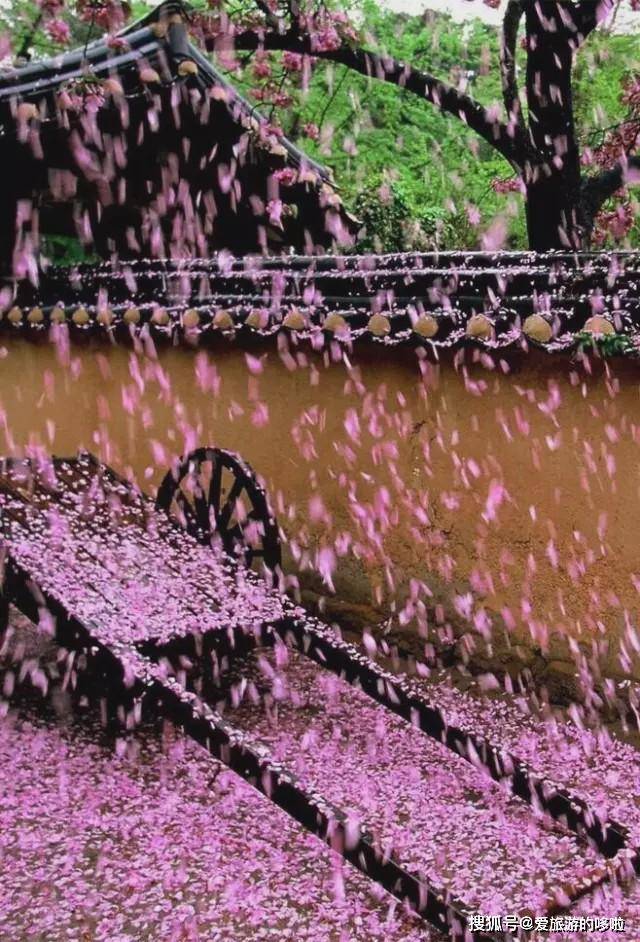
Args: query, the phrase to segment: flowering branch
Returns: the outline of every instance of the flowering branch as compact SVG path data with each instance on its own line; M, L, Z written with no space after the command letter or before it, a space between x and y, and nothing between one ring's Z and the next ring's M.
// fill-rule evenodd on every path
M624 120L604 131L604 138L600 146L592 154L588 154L588 160L600 165L601 172L585 181L582 188L583 199L592 218L596 216L605 202L630 183L638 182L640 178L640 119L640 77L635 74L628 77L623 85L622 102L628 105L629 111Z
M280 32L284 21L277 16L271 8L267 0L255 0L256 5L263 14L267 23L277 32Z

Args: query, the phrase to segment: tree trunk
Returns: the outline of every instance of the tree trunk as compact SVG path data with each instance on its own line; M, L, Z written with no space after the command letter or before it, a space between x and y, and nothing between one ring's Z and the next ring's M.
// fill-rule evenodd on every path
M562 18L562 0L538 0L526 7L527 62L526 82L530 136L542 159L538 165L525 168L525 183L527 190L527 222L530 248L539 251L554 249L581 248L584 237L584 221L580 198L581 190L580 158L575 132L571 83L575 34Z
M545 251L553 249L579 249L583 247L588 235L588 227L581 203L579 188L575 183L571 175L556 171L548 176L540 175L539 179L526 185L526 216L529 247L536 251Z

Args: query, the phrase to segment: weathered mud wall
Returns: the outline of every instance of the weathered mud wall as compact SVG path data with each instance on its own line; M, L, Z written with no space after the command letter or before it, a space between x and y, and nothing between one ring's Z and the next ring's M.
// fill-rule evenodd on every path
M355 349L348 365L305 350L283 359L273 347L246 353L230 345L205 354L182 348L160 351L153 360L121 347L72 345L67 352L46 344L4 340L0 346L0 452L13 453L35 446L60 454L86 447L153 490L173 456L199 444L212 443L239 451L266 480L281 524L290 539L286 568L300 571L306 600L325 598L326 612L357 627L379 623L395 610L395 628L411 637L464 636L459 649L477 656L482 652L544 673L550 662L555 672L575 673L573 661L596 653L607 674L640 676L634 628L640 584L640 386L637 368L629 361L592 365L591 373L568 360L533 353L489 368L489 362L454 367L453 360L428 365L411 350Z

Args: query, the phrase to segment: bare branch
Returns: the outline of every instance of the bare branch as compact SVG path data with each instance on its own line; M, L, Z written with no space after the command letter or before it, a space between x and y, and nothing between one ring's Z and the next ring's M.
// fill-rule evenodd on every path
M629 156L614 167L586 180L582 187L582 197L588 211L594 216L598 213L604 203L626 184L630 182L640 182L640 156ZM637 179L630 179L629 170L638 172Z
M374 78L396 85L428 101L444 113L458 118L499 152L520 172L527 161L538 163L539 159L526 134L521 128L511 128L491 115L486 108L469 96L435 77L389 57L345 44L336 49L317 49L309 36L294 33L280 34L267 31L259 35L254 30L207 42L208 51L227 48L230 40L238 51L259 48L269 51L286 50L341 64L367 77Z
M509 0L504 16L502 29L500 59L503 99L508 119L518 125L524 133L525 127L519 97L516 75L516 51L518 30L524 11L522 0Z
M38 14L30 28L25 35L18 51L15 56L16 60L22 60L20 59L31 60L31 55L30 48L42 23L44 15L42 9Z
M319 129L322 130L325 118L337 95L344 84L349 74L348 70L345 70L342 75L339 81L336 83L332 93L327 99L319 117L315 122Z

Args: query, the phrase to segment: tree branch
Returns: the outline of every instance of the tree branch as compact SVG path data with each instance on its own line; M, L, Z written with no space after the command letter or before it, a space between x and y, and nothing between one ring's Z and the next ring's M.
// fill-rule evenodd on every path
M630 182L640 182L640 156L629 156L614 167L586 180L582 187L582 197L588 211L594 216L598 213L604 203L628 182L629 170L638 171L638 179Z
M590 35L613 9L615 0L581 0L575 6L573 17L574 21L583 42Z
M254 0L258 8L263 14L269 26L277 32L282 32L282 27L285 22L272 12L267 0Z
M319 117L315 122L319 129L321 130L326 116L337 95L342 87L349 73L345 70L339 80L335 85L333 91L326 101Z
M503 98L508 120L518 125L524 133L525 127L519 97L516 75L516 50L518 30L524 11L522 0L509 0L503 19L500 54L500 61Z
M432 103L442 112L458 118L500 153L520 172L528 160L537 163L539 159L523 129L509 127L490 114L481 104L452 86L424 72L415 69L395 59L345 44L335 49L318 49L309 37L290 29L285 35L266 31L260 35L253 31L206 40L208 51L228 50L230 42L237 50L262 49L269 51L286 50L341 64L367 77L376 78L401 87Z
M30 60L31 58L30 47L42 23L44 15L42 9L38 14L30 28L23 38L21 45L15 56L16 60L23 59Z

